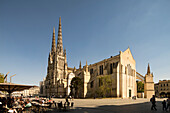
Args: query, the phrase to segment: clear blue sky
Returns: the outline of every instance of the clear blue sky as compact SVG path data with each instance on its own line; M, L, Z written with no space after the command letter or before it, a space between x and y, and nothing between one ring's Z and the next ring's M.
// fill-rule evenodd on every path
M118 54L122 51L126 50L129 46L136 61L136 67L137 71L145 76L148 63L150 62L151 70L154 74L154 81L157 82L163 79L170 79L169 69L170 71L170 23L170 1L168 0L114 0L37 0L0 0L0 73L6 73L9 71L9 76L16 74L12 82L16 83L33 84L38 85L39 83L46 75L48 59L48 55L51 48L52 38L52 30L54 26L57 32L59 19L60 15L62 20L63 42L64 48L66 47L68 64L69 67L79 66L80 59L82 61L82 65L85 65L86 59L90 65L91 64Z

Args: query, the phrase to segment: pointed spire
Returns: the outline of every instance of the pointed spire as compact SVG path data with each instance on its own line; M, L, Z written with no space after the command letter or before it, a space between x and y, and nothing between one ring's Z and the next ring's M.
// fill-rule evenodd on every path
M51 50L49 54L49 60L51 57Z
M64 56L66 56L66 49L64 47Z
M87 59L86 62L86 72L88 72L88 68Z
M67 63L66 53L66 49L65 48L63 53L64 55L66 65Z
M55 27L53 27L53 32L52 45L51 51L52 53L56 52L56 48L55 35Z
M61 18L60 16L59 21L58 33L57 46L57 54L62 55L63 55L63 49L62 36L62 31L61 22Z
M51 56L51 50L49 53L49 59Z
M81 69L81 62L80 60L79 69Z
M55 36L55 27L53 27L53 33Z
M73 73L74 72L76 72L76 69L74 65Z
M148 62L147 74L148 76L150 73L150 67Z
M49 63L52 63L52 59L51 52L50 50L49 57Z

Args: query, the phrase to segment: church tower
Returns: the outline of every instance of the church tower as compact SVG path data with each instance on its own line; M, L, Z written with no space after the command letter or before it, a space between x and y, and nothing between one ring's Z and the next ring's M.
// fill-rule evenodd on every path
M53 30L52 45L51 50L49 54L48 61L47 75L46 80L46 84L48 84L47 93L48 91L47 96L53 96L51 95L60 96L65 96L67 84L67 73L68 75L67 69L66 50L65 48L63 52L62 32L61 21L61 16L59 19L58 36L57 42L57 46L56 47L55 32L55 28L53 28Z
M58 80L61 80L68 78L67 77L66 73L67 67L66 52L66 48L63 52L63 46L62 37L62 33L61 20L61 16L59 19L58 35L57 44L56 53L57 67L57 77L56 77L58 82Z
M150 67L148 62L147 72L144 78L145 79L144 82L144 97L147 98L151 98L153 94L154 95L155 94L154 87L153 77L153 73L150 72Z
M55 63L56 65L55 59L56 49L55 34L55 28L53 28L52 44L51 51L49 53L48 61L47 74L45 84L47 85L46 88L46 92L48 92L46 96L49 96L53 94L54 92L53 91L53 87L55 83L54 84L55 80L54 82L54 76L56 75L55 70L56 72L55 67Z

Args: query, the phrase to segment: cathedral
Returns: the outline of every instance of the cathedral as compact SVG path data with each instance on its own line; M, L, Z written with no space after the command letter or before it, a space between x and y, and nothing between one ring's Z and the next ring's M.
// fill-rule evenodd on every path
M58 35L57 41L57 45L56 46L55 32L55 28L53 28L53 30L52 45L51 50L49 54L48 60L47 75L44 81L44 84L45 88L43 88L43 93L47 95L45 96L50 96L54 95L57 96L59 95L64 96L69 94L68 90L65 90L69 88L68 81L68 72L70 71L68 67L67 66L66 49L63 50L62 35L61 18L60 16L59 20Z
M120 51L118 55L108 58L96 63L88 65L86 60L86 65L82 67L80 62L79 68L78 69L69 67L68 68L67 61L66 49L63 49L62 35L61 16L59 19L58 35L57 40L57 44L56 46L55 28L53 28L52 45L51 50L49 53L48 61L47 74L46 78L41 82L40 83L40 92L43 96L47 96L64 97L70 95L71 90L70 88L71 84L71 80L75 77L79 77L83 82L83 84L79 98L83 98L94 97L99 97L101 88L102 89L108 89L106 92L105 96L108 97L116 97L127 98L138 95L137 94L136 79L136 63L129 48L124 51ZM108 83L106 88L101 80L102 81L108 81L109 79L109 85ZM108 80L106 79L109 78Z

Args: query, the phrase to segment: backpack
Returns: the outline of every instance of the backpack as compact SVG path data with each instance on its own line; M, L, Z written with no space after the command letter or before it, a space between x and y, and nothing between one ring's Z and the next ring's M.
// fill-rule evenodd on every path
M151 98L150 101L151 103L153 100L153 98Z

